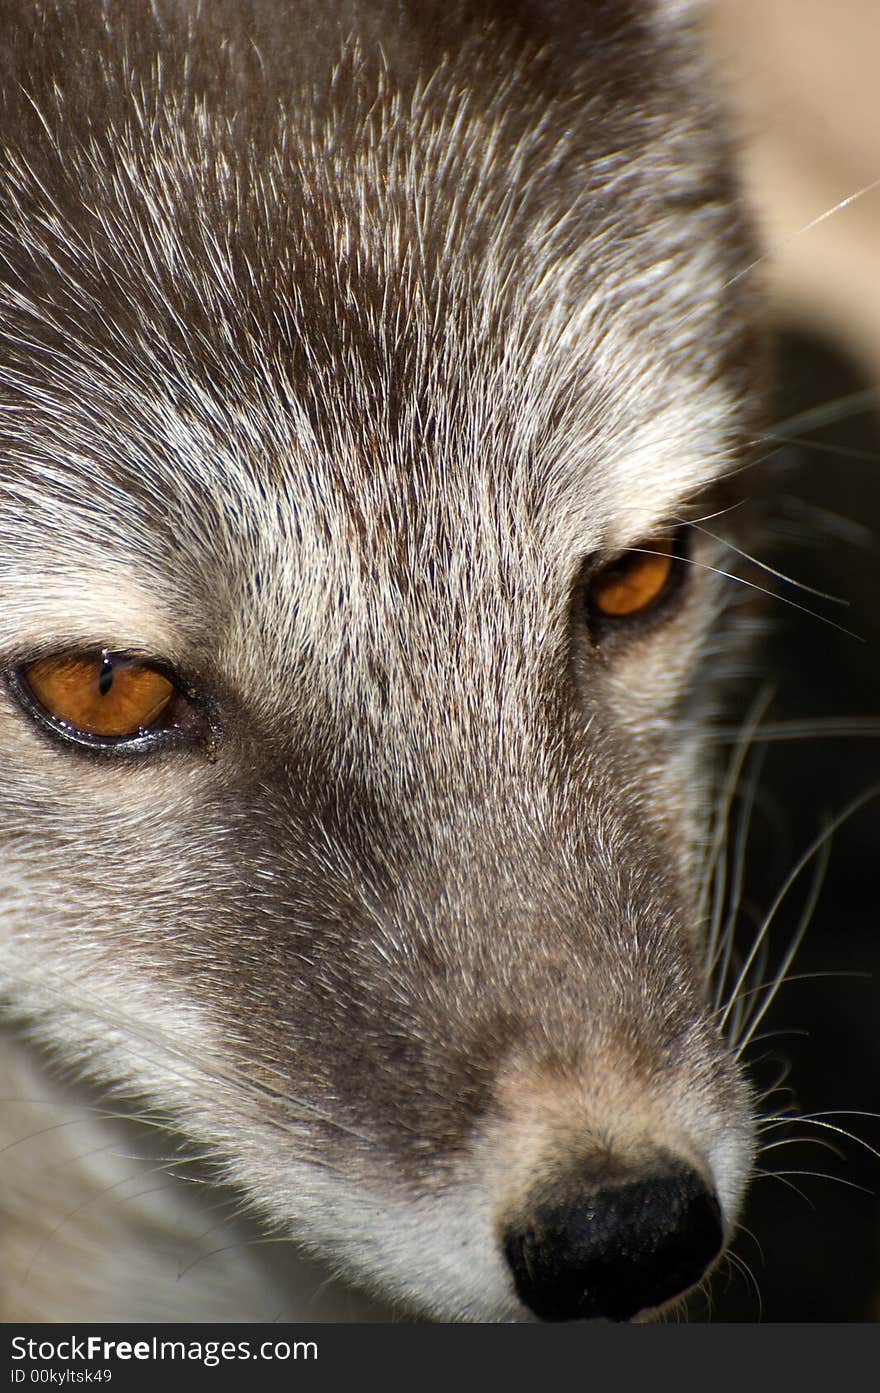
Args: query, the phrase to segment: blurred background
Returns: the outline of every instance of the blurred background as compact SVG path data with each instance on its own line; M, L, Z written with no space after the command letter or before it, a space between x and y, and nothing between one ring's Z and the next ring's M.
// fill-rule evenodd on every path
M730 719L742 718L766 674L776 693L764 719L782 739L756 744L756 758L764 756L751 823L742 919L743 943L748 940L791 869L828 820L880 779L880 81L880 2L871 0L710 0L708 31L742 142L742 169L767 257L756 273L766 282L777 341L777 383L766 456L751 481L758 503L765 504L760 560L845 604L837 604L751 569L749 578L784 597L763 607L769 629ZM753 1079L762 1091L784 1077L783 1087L761 1105L766 1113L794 1107L795 1121L768 1129L760 1169L730 1265L716 1277L709 1302L696 1297L691 1318L721 1321L877 1321L880 1310L880 798L853 815L833 836L822 892L791 974L762 1021L748 1054ZM812 887L817 857L787 897L772 926L769 971L783 959Z

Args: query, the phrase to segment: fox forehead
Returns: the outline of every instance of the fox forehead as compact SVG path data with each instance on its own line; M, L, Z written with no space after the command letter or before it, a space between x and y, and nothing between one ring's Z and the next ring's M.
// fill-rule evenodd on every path
M606 86L567 70L557 51L512 28L481 91L472 53L394 52L383 61L340 38L324 91L309 73L264 64L261 101L236 111L236 82L206 90L198 27L154 26L147 12L134 22L121 60L95 10L94 61L59 97L52 49L4 74L0 310L8 335L3 428L44 453L88 493L105 479L135 496L189 489L203 513L220 498L272 488L293 533L359 532L365 512L411 515L417 532L445 506L458 518L463 493L507 516L550 534L553 551L632 543L730 464L743 435L741 406L750 384L735 354L742 314L734 272L744 236L726 194L724 158L689 105L684 115L646 78L638 116L616 115L613 44ZM277 526L279 507L259 510L268 527ZM99 90L76 97L90 75Z

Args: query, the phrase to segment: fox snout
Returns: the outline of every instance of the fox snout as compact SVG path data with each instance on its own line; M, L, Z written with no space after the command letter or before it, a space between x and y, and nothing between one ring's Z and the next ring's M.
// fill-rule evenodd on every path
M712 1091L721 1108L712 1126L712 1105L695 1109L672 1078L639 1079L637 1068L626 1078L617 1059L592 1060L577 1081L557 1071L514 1072L501 1087L499 1120L491 1144L498 1192L495 1230L518 1300L531 1315L549 1321L596 1319L626 1321L661 1308L699 1283L713 1266L729 1238L752 1148L745 1093L719 1055L715 1069L693 1084L707 1103Z
M484 799L482 821L443 833L438 813L405 843L376 827L386 876L398 889L349 919L345 949L324 962L319 933L310 934L311 976L291 992L289 1033L275 1038L276 1057L317 1110L331 1107L345 1131L325 1136L323 1156L350 1191L371 1198L333 1235L316 1226L313 1246L335 1245L371 1287L379 1270L386 1290L408 1310L443 1319L629 1320L667 1305L705 1277L731 1236L751 1165L753 1138L749 1093L704 1001L702 951L670 904L676 880L654 864L649 895L638 864L653 861L647 838L630 846L620 828L613 857L558 828L541 854L536 832L519 822L500 867ZM561 864L580 874L566 895ZM316 1001L316 984L332 979L333 993ZM496 814L498 826L514 827L510 808ZM302 1053L303 1031L321 1047Z

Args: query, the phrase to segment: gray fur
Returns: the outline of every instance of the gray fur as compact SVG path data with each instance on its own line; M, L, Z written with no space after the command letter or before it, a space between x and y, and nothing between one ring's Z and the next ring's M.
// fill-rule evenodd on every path
M712 699L702 660L724 601L708 539L697 539L681 602L663 623L596 646L583 620L585 576L603 560L710 506L707 491L743 460L760 405L750 289L736 276L749 250L695 39L673 7L630 4L236 3L29 3L2 3L0 221L0 666L65 649L122 648L168 662L208 701L219 732L214 758L188 746L151 757L105 758L65 750L31 723L5 685L0 696L0 979L19 1043L9 1043L10 1078L48 1053L95 1093L68 1097L47 1081L40 1106L90 1132L83 1153L115 1145L93 1102L162 1122L271 1229L408 1315L523 1317L498 1249L497 1227L523 1202L531 1177L601 1149L628 1158L655 1147L686 1157L715 1183L730 1233L752 1161L748 1095L706 1006L696 879L709 796L698 736L679 733L694 693ZM128 1238L83 1243L95 1297L51 1285L52 1245L68 1239L82 1179L58 1153L73 1199L47 1238L39 1212L49 1172L34 1166L5 1223L24 1232L1 1267L6 1317L101 1314L100 1267L118 1315L139 1314L137 1254L153 1294L165 1281L138 1215ZM203 1264L167 1297L167 1315L204 1314ZM317 1308L267 1285L247 1314L313 1314ZM188 1190L166 1151L169 1232ZM95 1222L114 1205L113 1181L89 1179ZM133 1275L124 1291L111 1244L125 1241ZM25 1135L4 1102L0 1138ZM245 1309L220 1292L214 1314Z

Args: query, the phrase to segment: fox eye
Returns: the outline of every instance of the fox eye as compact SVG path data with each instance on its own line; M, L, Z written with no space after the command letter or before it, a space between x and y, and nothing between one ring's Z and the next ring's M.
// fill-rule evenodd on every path
M25 666L22 673L32 694L51 717L86 734L105 737L130 737L158 722L173 698L175 689L166 677L146 664L121 655L105 652L95 657L49 657Z
M636 619L655 609L670 595L678 580L683 549L680 536L647 539L640 547L628 550L595 573L589 582L587 598L590 617L594 625L606 627L615 621Z
M98 653L53 655L21 665L11 677L12 690L29 714L56 736L92 748L144 749L154 745L158 737L182 732L194 724L196 708L168 673L146 660L128 654L104 650Z

